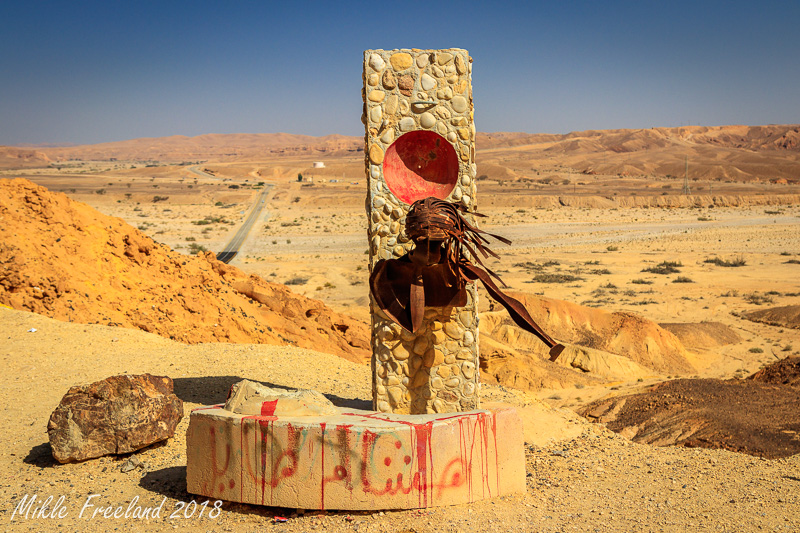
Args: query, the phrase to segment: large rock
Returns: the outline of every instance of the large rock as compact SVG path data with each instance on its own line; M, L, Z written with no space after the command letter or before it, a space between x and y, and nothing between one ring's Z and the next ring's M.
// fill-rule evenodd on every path
M48 425L48 434L54 458L62 463L81 461L106 455L132 452L171 437L183 415L183 403L173 392L173 382L169 377L145 374L131 376L125 375L113 376L89 385L71 387L51 416Z

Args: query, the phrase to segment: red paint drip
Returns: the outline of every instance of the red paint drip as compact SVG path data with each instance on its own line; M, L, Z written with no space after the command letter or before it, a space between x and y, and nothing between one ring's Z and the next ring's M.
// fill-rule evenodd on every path
M353 488L352 477L352 472L350 454L351 434L352 424L340 424L336 427L339 438L339 465L334 470L334 481L344 480L346 488L352 493Z
M225 463L223 467L219 469L218 460L217 441L215 428L212 426L209 431L212 463L212 488L219 478L223 478L224 479L229 467L231 452L230 444L226 442L225 449ZM224 491L225 487L225 483L219 483L218 485L220 496Z
M325 487L325 439L326 423L322 422L324 423L320 423L321 431L321 488L321 494L320 511L325 509L324 501L325 503L325 493L324 495Z
M496 493L498 496L500 492L499 487L499 454L497 444L497 421L496 419L497 413L493 411L492 414L492 428L494 443L495 462L496 482Z
M244 488L243 478L246 461L245 449L244 442L244 432L245 424L243 418L240 422L240 501L243 501L243 486Z
M273 416L275 412L278 401L276 398L276 400L266 401L262 403L261 408L261 416Z
M415 446L417 470L419 477L419 503L420 507L429 507L428 494L428 488L432 487L433 469L433 464L431 442L431 437L433 421L430 421L424 424L417 424L413 425L413 433L415 440ZM431 505L433 495L431 490ZM427 464L430 458L430 466Z

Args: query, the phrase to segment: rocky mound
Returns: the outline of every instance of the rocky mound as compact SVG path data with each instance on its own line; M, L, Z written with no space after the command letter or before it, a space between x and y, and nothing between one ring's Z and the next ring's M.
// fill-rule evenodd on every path
M735 344L742 340L739 334L727 325L717 322L703 322L699 323L662 323L658 325L674 334L687 349L695 351L712 349L729 344Z
M522 389L561 388L582 384L587 385L652 377L659 374L680 374L694 371L684 347L676 335L647 319L626 313L615 313L562 301L521 293L513 295L525 305L536 322L555 338L567 346L555 364L549 363L546 346L533 335L516 326L505 311L480 313L480 337L481 368L483 379ZM736 342L738 336L721 324L677 324L675 329L687 335L691 330L698 339L695 344L713 342Z
M677 337L654 322L633 314L624 312L612 312L559 300L545 298L529 294L516 292L512 295L524 304L536 322L548 331L550 335L560 341L617 355L626 358L640 366L665 374L675 374L688 373L694 370L687 357L686 350ZM534 347L541 343L530 335L530 341Z
M748 378L757 382L787 385L796 387L800 387L800 357L792 356L794 357L788 357L770 365L760 370Z
M800 329L800 305L785 306L763 309L743 313L743 316L749 320L779 327L784 327L796 329Z
M765 369L761 371L762 377L745 380L689 379L674 380L657 385L647 392L596 401L584 408L580 413L591 420L604 423L608 428L637 442L661 446L674 445L722 449L768 458L784 457L800 453L800 411L796 408L800 403L800 388L764 382L766 377L781 374L786 366L776 371ZM796 380L797 369L795 365L793 372Z
M86 205L22 179L0 181L0 303L70 322L95 323L140 329L187 343L220 342L290 344L336 354L353 361L369 361L369 334L366 325L331 310L321 302L295 294L284 286L270 283L220 262L210 253L193 257L184 256L154 241L120 219L104 215Z
M517 349L511 344L501 342L484 333L485 314L481 314L481 332L479 336L481 379L486 382L500 384L522 390L539 390L543 388L569 388L577 384L596 385L605 382L602 375L584 374L546 360L546 348L540 351ZM562 355L563 358L572 347L570 345ZM531 335L526 332L519 330L522 335Z

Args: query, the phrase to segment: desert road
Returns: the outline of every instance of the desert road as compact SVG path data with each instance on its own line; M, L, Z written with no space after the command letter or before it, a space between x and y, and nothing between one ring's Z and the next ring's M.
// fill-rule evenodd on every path
M216 256L217 260L228 263L238 254L238 250L246 239L253 225L260 215L266 202L266 198L273 185L266 184L263 188L262 192L257 198L249 214L239 229L234 236L220 252Z

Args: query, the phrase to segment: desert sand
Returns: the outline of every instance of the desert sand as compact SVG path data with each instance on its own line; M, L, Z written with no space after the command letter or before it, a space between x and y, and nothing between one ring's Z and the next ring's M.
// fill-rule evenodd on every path
M582 324L550 323L553 335L585 350L562 365L544 366L539 345L514 328L482 297L483 399L519 405L526 423L529 492L518 497L432 511L358 514L270 509L225 503L218 519L166 519L145 524L75 518L87 495L100 493L104 504L127 505L133 497L174 510L176 501L188 502L182 445L188 416L170 441L135 454L146 465L124 475L119 469L125 458L105 458L74 465L55 465L49 454L45 429L48 416L69 387L117 374L148 372L172 377L187 409L223 400L229 385L241 377L286 386L314 388L345 404L366 407L370 399L368 366L328 354L282 344L181 343L135 329L71 323L2 307L3 362L12 385L2 390L4 449L2 456L3 520L10 520L14 503L24 494L66 495L72 519L35 521L36 529L78 528L101 531L120 526L152 531L166 528L397 531L602 531L707 529L713 531L798 530L798 455L772 461L727 451L639 445L573 413L593 401L634 392L675 377L742 378L777 360L800 353L800 329L750 321L744 316L752 311L800 304L800 175L794 125L758 136L752 130L621 133L585 132L577 138L531 138L521 134L486 134L479 156L479 210L487 215L481 226L512 239L512 246L494 245L502 260L487 263L531 307L560 316L582 317ZM363 324L368 321L363 152L340 139L327 151L295 139L265 156L202 157L200 151L172 148L167 158L121 150L103 157L103 148L41 149L42 161L3 170L1 177L23 177L124 221L172 250L192 256L202 249L218 252L235 232L264 183L273 185L266 210L231 266L287 287ZM708 156L707 164L689 167L690 196L681 193L686 155ZM610 342L609 329L624 316L636 317L617 342ZM636 358L636 342L656 347L660 360ZM26 530L34 523L14 520L11 529ZM288 523L272 524L275 515L290 516ZM669 262L677 272L661 273Z

